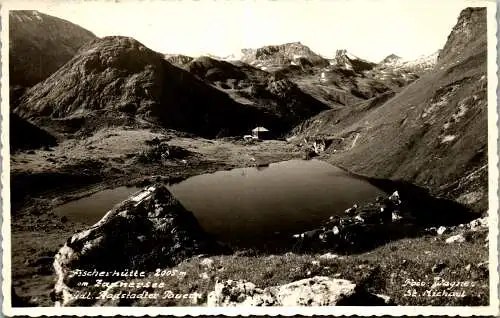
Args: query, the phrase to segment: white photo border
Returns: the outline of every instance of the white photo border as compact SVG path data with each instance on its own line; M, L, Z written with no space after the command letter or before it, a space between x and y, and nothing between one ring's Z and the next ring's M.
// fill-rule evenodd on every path
M342 307L274 307L220 308L192 307L11 307L11 269L10 186L9 110L9 11L17 9L38 9L42 5L50 4L50 1L41 0L20 2L13 0L5 0L0 9L1 25L1 75L1 140L2 144L1 153L2 160L1 179L2 214L3 218L2 231L3 266L2 271L3 280L2 285L3 302L2 311L5 316L59 316L63 315L82 316L112 316L116 315L133 316L142 316L171 315L175 316L222 315L232 316L265 315L273 316L278 315L288 316L299 315L309 316L320 315L338 316L342 315L375 316L385 315L396 316L436 315L455 316L497 316L499 312L499 301L498 244L498 176L498 118L497 89L498 85L497 68L497 31L498 25L496 17L497 3L493 0L470 0L470 6L487 7L488 59L488 131L489 215L489 253L490 305L478 307L443 307L421 306L390 306L380 307L364 306ZM140 1L145 5L153 1ZM73 0L68 6L78 2ZM435 0L442 2L449 0Z

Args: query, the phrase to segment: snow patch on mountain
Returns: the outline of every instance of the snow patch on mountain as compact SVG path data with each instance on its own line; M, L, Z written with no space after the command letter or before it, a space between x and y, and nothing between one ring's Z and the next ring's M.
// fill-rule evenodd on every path
M379 66L383 68L402 69L410 71L418 72L422 72L430 70L434 68L437 62L440 51L439 50L429 55L422 55L415 59L410 60L404 59L396 55L392 54L385 58L379 65Z

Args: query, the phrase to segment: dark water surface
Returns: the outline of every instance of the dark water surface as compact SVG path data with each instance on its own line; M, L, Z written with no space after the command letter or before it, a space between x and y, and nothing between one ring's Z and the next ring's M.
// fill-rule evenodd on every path
M273 164L263 168L242 168L195 176L178 183L168 186L170 190L186 209L192 212L205 230L217 236L222 240L245 246L274 239L273 237L292 234L315 228L330 216L342 213L347 208L354 204L371 201L383 192L362 179L354 177L342 170L327 163L317 160L293 160ZM72 219L92 224L99 220L113 205L125 199L139 188L120 187L110 190L106 190L85 198L65 204L57 209L57 213Z
M116 187L118 188L104 190L83 198L66 203L54 209L53 212L58 215L65 216L69 219L76 222L80 222L92 225L99 221L113 206L125 200L132 194L141 189L134 187Z

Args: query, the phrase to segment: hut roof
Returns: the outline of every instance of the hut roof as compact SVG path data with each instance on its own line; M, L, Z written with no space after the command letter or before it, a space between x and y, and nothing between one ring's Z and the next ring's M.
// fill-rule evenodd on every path
M268 132L269 130L263 127L257 127L253 129L252 132Z

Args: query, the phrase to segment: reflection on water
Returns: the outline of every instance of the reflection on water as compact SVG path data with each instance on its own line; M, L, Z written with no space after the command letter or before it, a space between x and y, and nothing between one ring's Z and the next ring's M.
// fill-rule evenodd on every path
M267 240L277 232L290 234L313 228L332 215L340 213L355 203L371 201L383 192L360 178L353 177L339 168L318 160L292 160L258 168L243 168L192 177L169 187L172 192L185 208L193 212L205 230L217 235L224 240L245 242Z
M65 216L74 221L81 222L91 225L98 221L115 205L128 198L132 194L141 188L129 187L116 187L118 188L104 190L96 193L90 196L66 203L56 208L53 212L57 215Z
M292 234L313 228L332 215L340 213L355 203L370 201L383 192L360 178L353 177L339 168L318 160L303 161L298 159L269 165L265 167L236 169L191 177L177 184L170 185L169 189L182 204L195 215L204 229L223 240L244 245L271 240L276 233L285 234ZM120 187L115 189L105 190L88 197L68 203L57 208L55 212L60 215L65 215L70 219L92 224L96 222L111 208L139 189Z

